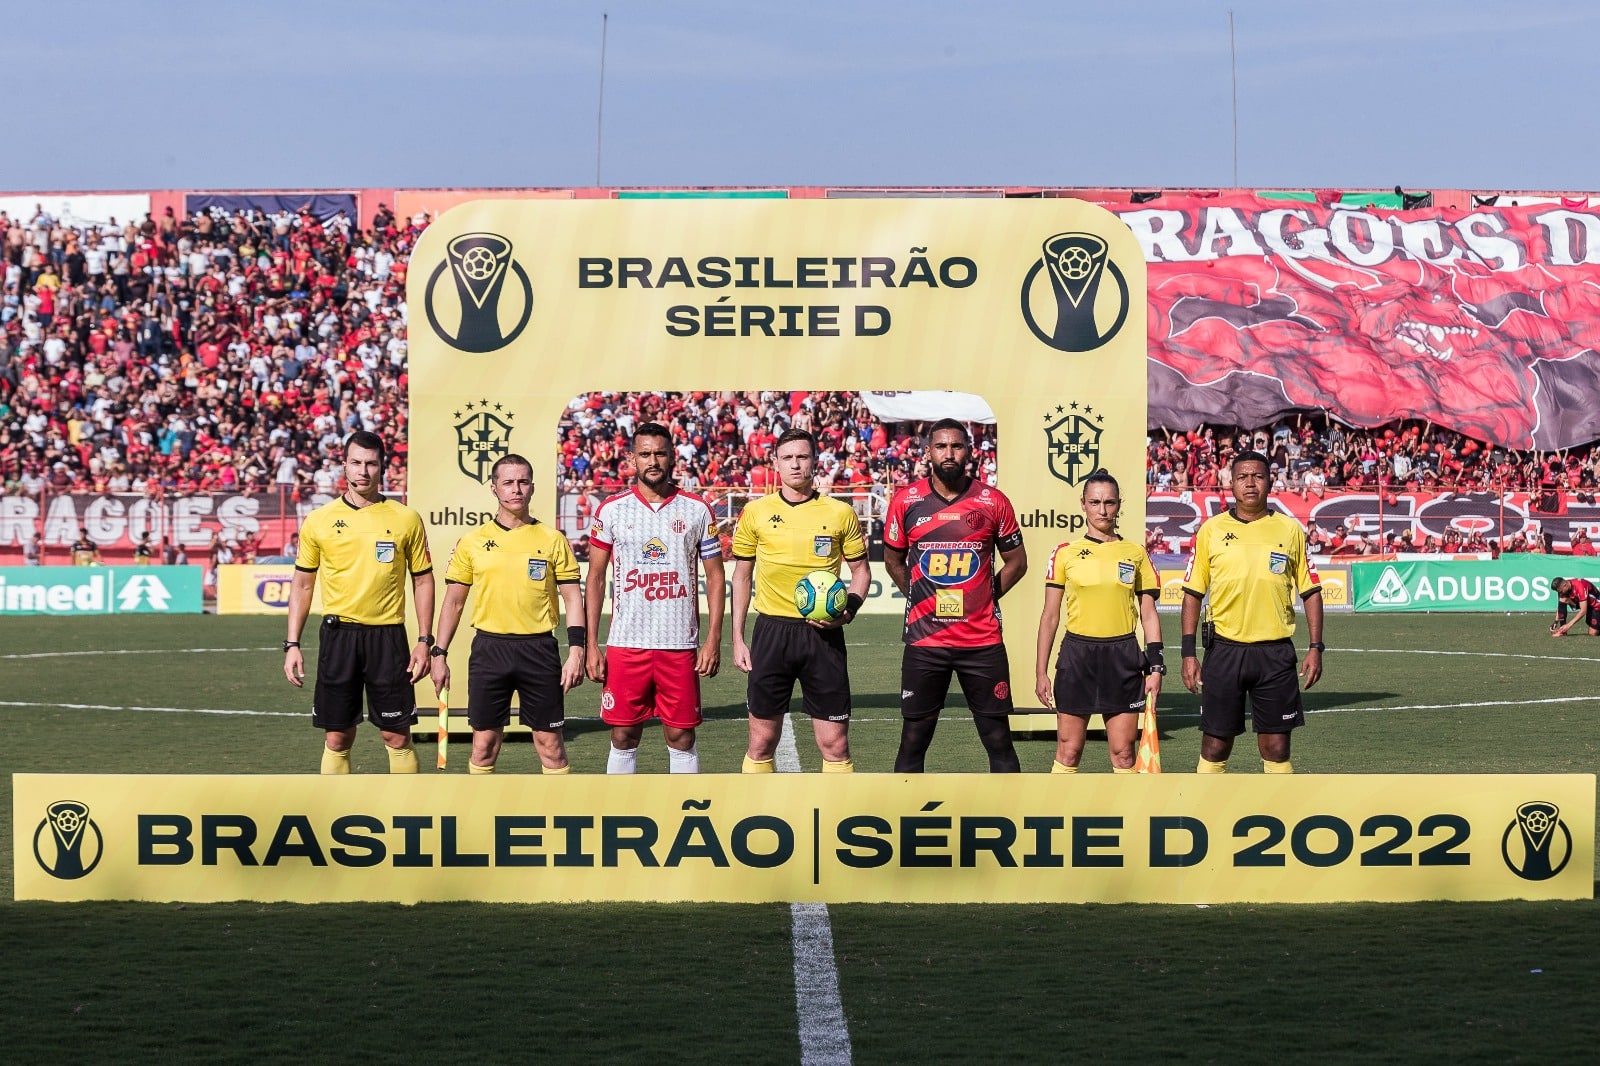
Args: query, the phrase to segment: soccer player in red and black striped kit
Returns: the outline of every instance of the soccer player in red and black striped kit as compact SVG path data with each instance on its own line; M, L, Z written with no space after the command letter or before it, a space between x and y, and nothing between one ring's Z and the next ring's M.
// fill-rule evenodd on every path
M886 570L907 600L902 667L902 735L894 772L921 773L953 673L960 682L993 772L1020 772L1007 718L1012 712L1008 665L996 602L1023 577L1027 566L1022 534L1010 501L998 490L974 481L967 471L972 452L970 437L961 422L942 418L928 430L926 452L931 476L898 491L890 503L884 537ZM993 566L997 548L1003 562L997 573Z
M1562 637L1581 619L1585 620L1590 635L1600 635L1600 589L1588 580L1556 577L1551 579L1550 585L1557 597L1557 618L1550 628L1552 637ZM1567 617L1569 607L1579 609L1569 622Z

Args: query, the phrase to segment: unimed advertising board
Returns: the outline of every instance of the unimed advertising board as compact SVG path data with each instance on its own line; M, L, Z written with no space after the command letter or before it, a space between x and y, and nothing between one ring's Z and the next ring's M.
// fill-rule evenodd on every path
M1042 774L1003 778L986 775L653 775L620 781L600 776L411 777L22 775L12 778L15 893L17 899L198 901L555 901L584 900L1016 902L1292 902L1590 898L1593 884L1595 776L1154 776L1061 779Z
M89 615L146 613L200 613L202 609L202 572L200 567L0 567L0 615L34 614Z
M950 390L982 394L996 416L1002 448L998 485L1014 502L1034 567L1084 523L1078 503L1084 478L1103 465L1132 487L1143 483L1146 418L1146 305L1144 256L1129 230L1106 210L1073 200L812 200L808 201L479 201L452 208L427 230L412 256L407 293L411 313L410 501L426 519L434 558L445 558L458 537L494 515L488 475L497 456L516 451L534 461L536 515L553 518L556 425L574 397L593 391ZM1008 651L1013 664L1030 663L1043 583L1029 579L1006 597ZM1122 524L1137 531L1144 522L1142 493L1127 493ZM453 654L454 692L464 697L464 655ZM1014 690L1021 706L1036 700L1030 685Z

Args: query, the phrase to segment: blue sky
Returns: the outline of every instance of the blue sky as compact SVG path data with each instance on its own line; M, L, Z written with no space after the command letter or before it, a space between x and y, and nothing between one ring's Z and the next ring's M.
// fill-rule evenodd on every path
M1234 183L1227 11L1236 12L1240 184L1260 187L1441 187L1587 190L1600 188L1600 157L1589 112L1600 95L1592 44L1600 38L1600 7L1578 2L1297 3L1263 0L1111 2L853 3L819 0L787 5L697 0L575 2L362 0L108 3L64 0L10 9L0 87L12 113L0 185L9 190L281 187L581 185L595 183L601 13L608 12L602 184L1102 185L1209 186Z

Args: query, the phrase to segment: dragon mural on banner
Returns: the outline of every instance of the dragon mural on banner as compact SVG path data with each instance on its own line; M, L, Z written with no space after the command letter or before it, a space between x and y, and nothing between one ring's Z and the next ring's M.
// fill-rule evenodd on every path
M1566 447L1600 438L1600 212L1544 207L1457 212L1356 210L1239 197L1122 208L1118 212L1142 242L1150 269L1150 424L1174 427L1209 422L1261 426L1295 409L1319 409L1347 424L1369 427L1404 418L1424 418L1481 440L1521 449Z

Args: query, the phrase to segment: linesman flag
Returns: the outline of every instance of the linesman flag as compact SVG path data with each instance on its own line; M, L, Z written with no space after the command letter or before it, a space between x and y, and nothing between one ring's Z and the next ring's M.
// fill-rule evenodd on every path
M1158 774L1162 772L1159 748L1159 738L1156 721L1156 696L1152 694L1147 697L1146 707L1140 716L1140 734L1135 763L1135 770L1139 773Z

